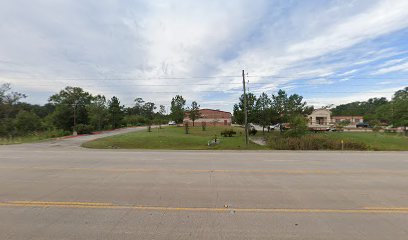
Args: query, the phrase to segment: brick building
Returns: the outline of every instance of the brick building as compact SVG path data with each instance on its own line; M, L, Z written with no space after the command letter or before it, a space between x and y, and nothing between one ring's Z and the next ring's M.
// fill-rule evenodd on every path
M363 122L363 116L332 116L332 121L335 123L340 123L344 121L348 121L351 123L348 125L355 125Z
M208 109L200 109L199 111L201 116L200 118L195 120L194 125L197 126L201 126L205 124L207 126L230 126L232 121L232 114L229 112L222 111L218 110ZM188 123L191 127L193 124L192 120L189 117L189 112L186 112L183 120L183 124Z

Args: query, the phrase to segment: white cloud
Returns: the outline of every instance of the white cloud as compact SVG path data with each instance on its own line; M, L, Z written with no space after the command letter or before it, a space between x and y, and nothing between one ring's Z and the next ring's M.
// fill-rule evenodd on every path
M307 81L308 84L313 85L322 85L333 84L334 82L333 80L322 78L318 78L320 79L315 79Z
M382 68L373 73L373 75L379 75L388 73L395 72L399 71L406 72L408 71L408 62L407 62L389 67Z
M340 76L346 76L351 75L359 71L356 69L352 69L354 70L347 71L343 73L337 75Z

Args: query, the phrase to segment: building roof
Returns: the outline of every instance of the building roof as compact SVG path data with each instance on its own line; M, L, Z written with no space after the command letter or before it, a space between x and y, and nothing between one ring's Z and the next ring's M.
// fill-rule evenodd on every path
M207 111L211 111L223 113L231 114L232 115L230 112L224 111L214 109L210 109L204 108L206 109L199 109L199 111L205 111L203 110ZM185 111L185 113L189 113L191 111Z
M215 111L225 113L232 114L230 112L218 110L219 109L210 109L204 108L206 109L200 109L200 111L205 110L211 111Z

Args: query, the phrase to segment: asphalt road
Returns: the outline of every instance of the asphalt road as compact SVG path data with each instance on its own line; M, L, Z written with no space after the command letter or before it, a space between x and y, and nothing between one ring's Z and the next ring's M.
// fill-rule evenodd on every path
M373 239L408 240L408 152L273 152L205 151L133 151L89 150L77 147L84 138L24 145L0 146L0 239L211 239Z

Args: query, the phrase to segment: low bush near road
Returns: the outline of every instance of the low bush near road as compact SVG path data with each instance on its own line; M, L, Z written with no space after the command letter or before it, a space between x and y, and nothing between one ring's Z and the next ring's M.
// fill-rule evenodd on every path
M232 136L237 134L236 131L235 131L232 129L225 129L225 130L221 132L221 135L225 137L232 137Z
M268 140L268 144L272 149L281 150L342 150L342 145L341 141L333 139L327 138L321 135L313 135L306 135L299 137L284 137L277 135L273 135L269 136ZM343 142L343 150L368 150L368 146L363 143L350 141L348 140Z
M90 125L82 124L78 124L75 128L75 132L76 130L78 134L88 134L92 133L93 129L94 128Z

